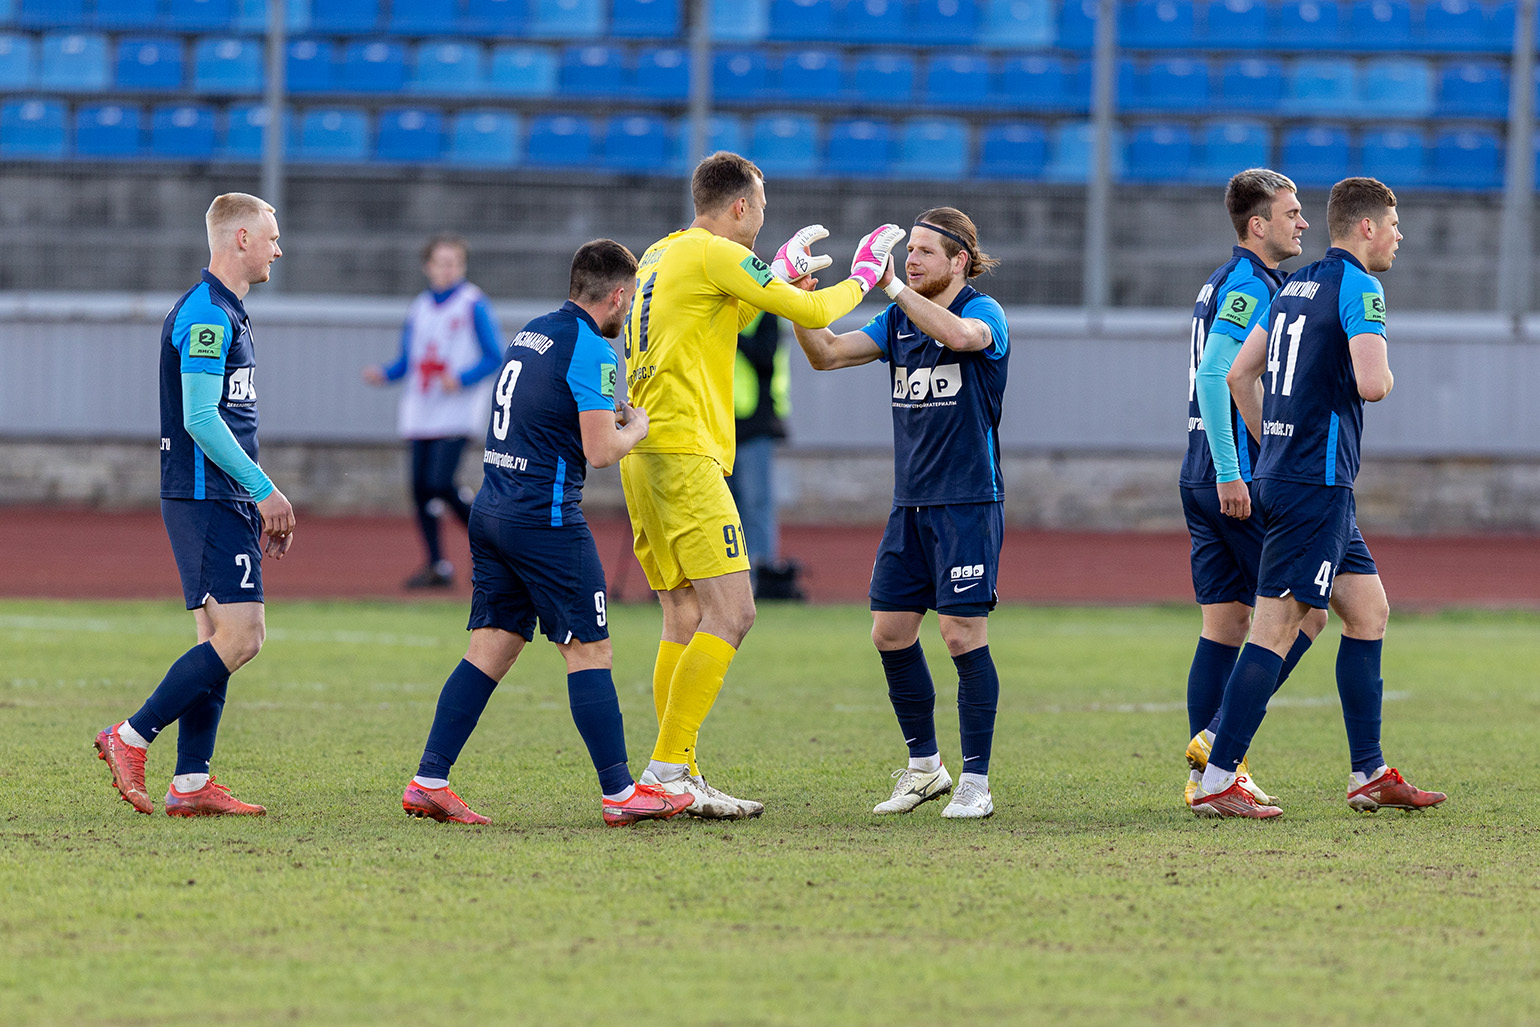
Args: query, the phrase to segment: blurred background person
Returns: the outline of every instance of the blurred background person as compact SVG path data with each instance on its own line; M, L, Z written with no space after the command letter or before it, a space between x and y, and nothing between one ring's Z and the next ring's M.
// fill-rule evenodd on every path
M762 311L739 334L734 379L737 456L733 472L727 481L741 516L748 551L755 599L806 600L798 582L799 564L782 558L775 481L775 450L787 436L785 418L790 414L788 354L781 345L780 319Z
M488 301L480 289L466 280L468 248L463 238L441 233L430 239L423 249L423 272L429 286L412 301L402 330L400 350L393 364L364 367L363 379L373 386L405 380L399 407L397 432L409 442L411 494L426 555L425 565L405 580L406 588L452 587L454 567L443 555L439 521L446 508L465 526L469 524L470 500L458 490L454 479L468 435L478 434L487 417L487 388L474 388L489 378L500 366L502 345Z

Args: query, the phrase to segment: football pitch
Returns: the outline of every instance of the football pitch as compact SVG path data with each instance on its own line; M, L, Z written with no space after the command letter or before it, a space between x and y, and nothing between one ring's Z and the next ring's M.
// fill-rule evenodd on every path
M904 757L862 608L764 606L702 735L702 766L719 787L766 802L762 820L601 826L594 774L567 710L563 667L553 647L539 639L499 689L454 772L455 789L495 823L480 829L408 819L399 809L444 680L466 644L461 604L275 603L263 655L233 678L214 769L239 797L268 805L266 818L176 821L158 812L174 758L173 738L152 748L148 776L158 813L144 818L118 800L90 745L96 730L132 711L191 640L191 618L174 603L0 601L0 775L0 1024L1054 1024L1519 1024L1540 1020L1540 748L1536 748L1540 615L1506 611L1393 617L1385 658L1385 752L1414 783L1451 794L1430 812L1357 814L1346 808L1346 745L1333 679L1336 621L1276 699L1253 748L1253 770L1286 811L1274 822L1200 822L1183 808L1186 673L1199 623L1192 608L1001 608L989 627L1003 686L991 776L997 814L985 822L945 822L934 802L903 818L870 815ZM649 683L660 613L646 604L611 609L632 770L644 767L655 731ZM937 683L941 753L957 771L955 674L930 621L923 636Z

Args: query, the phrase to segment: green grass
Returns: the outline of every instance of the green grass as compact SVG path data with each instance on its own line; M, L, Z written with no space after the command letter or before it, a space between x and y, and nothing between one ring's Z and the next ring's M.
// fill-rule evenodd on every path
M767 803L761 821L601 827L592 771L567 711L562 667L551 645L533 644L495 697L455 771L455 787L496 823L481 830L407 819L398 809L444 678L464 649L459 605L276 604L266 650L233 680L215 768L241 797L269 805L266 819L186 821L136 815L115 797L89 743L98 728L132 711L191 639L191 618L172 604L3 602L0 616L0 1024L1194 1024L1515 1024L1540 1021L1540 806L1535 797L1539 616L1517 612L1395 618L1386 652L1386 753L1416 783L1450 792L1446 806L1423 814L1356 815L1345 807L1346 748L1332 677L1336 637L1329 632L1276 701L1253 750L1258 775L1288 811L1274 823L1199 822L1182 807L1185 675L1197 627L1192 609L1001 609L990 623L1003 689L991 777L998 812L986 823L943 822L934 803L903 819L870 816L903 753L860 608L763 608L704 733L703 764L719 785ZM653 739L649 677L660 614L644 605L611 612L633 768L642 767ZM942 752L957 767L954 674L930 624L924 636L939 687ZM170 739L151 752L151 794L164 787L174 756Z

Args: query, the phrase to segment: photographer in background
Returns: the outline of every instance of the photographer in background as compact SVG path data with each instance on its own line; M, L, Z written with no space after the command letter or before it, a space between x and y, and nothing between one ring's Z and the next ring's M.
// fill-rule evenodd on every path
M781 347L780 320L761 311L739 334L734 379L737 457L733 473L727 481L740 513L750 561L755 599L803 601L807 598L797 582L799 565L781 557L774 474L775 447L787 437L784 419L789 412L789 368L786 350Z

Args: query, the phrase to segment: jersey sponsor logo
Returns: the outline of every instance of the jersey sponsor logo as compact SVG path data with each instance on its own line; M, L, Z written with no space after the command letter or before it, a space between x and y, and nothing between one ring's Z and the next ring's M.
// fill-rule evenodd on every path
M613 364L603 364L600 368L600 391L603 396L613 398L617 381L617 366Z
M951 580L954 584L954 592L965 591L981 582L984 577L984 565L980 564L960 565L951 567L949 574Z
M1280 291L1281 296L1291 297L1314 298L1320 286L1321 282L1301 280L1288 282Z
M523 331L514 336L511 345L518 347L525 347L533 349L538 353L543 355L554 344L554 340L540 333Z
M484 464L504 469L519 471L527 470L527 458L498 452L488 449L484 449Z
M1262 435L1267 436L1274 436L1288 438L1294 434L1294 424L1278 421L1264 421L1262 427Z
M1243 329L1249 326L1256 309L1256 299L1245 292L1235 290L1226 295L1216 314L1217 319L1231 323Z
M226 400L233 403L246 403L255 402L257 397L254 386L254 367L244 367L235 369L228 375Z
M1362 300L1364 307L1364 320L1385 324L1385 306L1383 298L1375 293L1362 293Z
M1201 431L1205 431L1202 417L1190 417L1188 419L1188 432Z
M893 369L894 381L893 398L897 400L922 401L928 398L937 399L948 399L956 396L962 388L962 378L959 365L949 364L930 368L917 368L911 373L901 366Z
M171 449L171 439L168 437L160 437L160 450L164 452L169 452Z
M206 358L219 359L223 354L223 344L225 333L225 326L213 324L195 324L190 327L187 355L193 358Z
M650 365L637 368L628 375L628 384L633 387L639 383L647 380L654 376L657 370L657 365Z
M773 277L769 266L755 255L751 254L741 262L740 267L744 270L762 287L767 286Z

